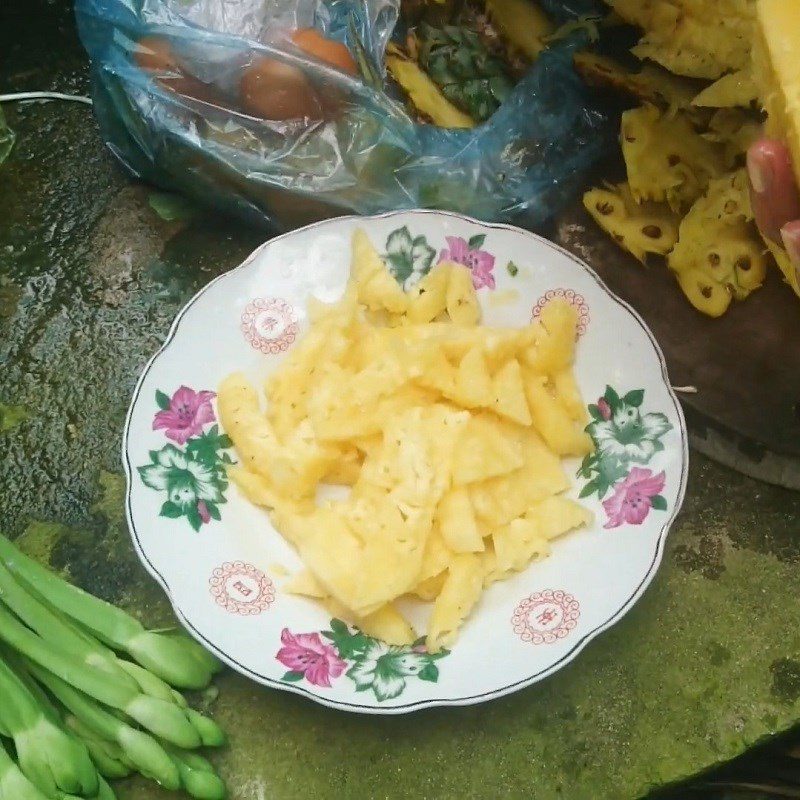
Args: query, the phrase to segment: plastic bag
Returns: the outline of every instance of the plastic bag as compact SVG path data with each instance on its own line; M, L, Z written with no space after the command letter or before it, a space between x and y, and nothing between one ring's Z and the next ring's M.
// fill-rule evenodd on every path
M544 221L570 197L584 173L603 151L609 136L603 115L589 104L584 88L571 66L576 39L559 42L540 56L496 113L485 123L471 129L443 129L415 122L398 102L383 91L383 55L398 18L398 0L77 0L76 11L81 39L91 58L95 111L106 143L133 175L250 219L284 229L344 213L370 214L393 209L424 207L452 210L487 220L509 221L532 227ZM269 119L242 106L244 72L263 67L302 70L303 91L271 98L268 80L264 82L265 101L303 105L307 93L316 105L300 119ZM312 26L346 45L371 83L312 58L291 43L292 30ZM141 42L147 35L169 44L168 58L159 62Z
M560 22L578 19L582 17L602 17L609 13L609 8L598 0L540 0L540 4L547 13Z

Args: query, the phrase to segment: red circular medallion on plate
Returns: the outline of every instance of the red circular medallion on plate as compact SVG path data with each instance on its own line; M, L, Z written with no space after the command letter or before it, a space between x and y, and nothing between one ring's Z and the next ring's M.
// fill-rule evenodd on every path
M257 298L248 303L241 315L240 327L245 337L252 347L266 354L275 354L286 351L295 340L298 334L297 316L292 306L280 298Z
M548 590L535 592L520 602L514 610L511 621L515 633L525 642L529 642L535 645L552 643L564 638L576 627L580 612L580 605L572 595L561 590Z
M540 316L543 309L546 304L555 299L559 299L564 300L575 309L578 315L578 321L576 335L577 339L587 331L590 320L589 306L584 297L571 289L557 288L549 290L539 298L532 310L531 321L535 321Z
M242 615L257 615L268 609L275 599L275 586L267 575L252 565L241 561L227 562L214 570L209 581L210 593L217 603L230 613Z

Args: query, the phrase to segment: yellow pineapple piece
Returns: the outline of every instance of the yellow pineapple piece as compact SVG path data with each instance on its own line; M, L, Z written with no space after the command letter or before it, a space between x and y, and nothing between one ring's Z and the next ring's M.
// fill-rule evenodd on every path
M437 509L437 518L442 537L447 546L455 553L478 552L484 549L483 539L478 529L472 504L467 490L463 487L454 487L443 496Z
M233 466L228 468L227 474L229 478L242 492L248 500L256 505L269 508L275 508L280 502L279 495L264 476L240 466Z
M582 456L590 452L592 447L591 441L581 426L572 419L564 407L547 387L543 377L532 373L527 373L525 383L525 388L535 428L550 448L556 453L563 456Z
M471 484L469 488L472 504L479 521L491 527L501 526L522 515L536 502L567 489L569 484L559 457L547 448L542 439L532 428L521 430L524 450L524 463L522 467L505 475Z
M572 369L564 369L552 376L556 395L569 415L577 422L586 425L589 421L589 416L586 405L580 391Z
M483 562L478 554L470 553L462 553L454 556L448 568L448 573L441 591L434 604L426 640L427 649L431 652L436 652L453 642L456 632L463 621L478 601L483 587Z
M393 604L389 603L368 615L358 618L357 625L365 634L381 640L388 644L398 646L411 645L417 638L414 629Z
M496 560L496 569L502 572L523 570L531 561L543 558L549 554L551 549L548 541L541 533L541 529L537 521L520 518L514 520L493 533L492 538Z
M407 317L410 322L416 324L425 324L432 321L446 310L446 298L450 269L450 265L445 262L436 266L415 285L409 293L409 301Z
M290 578L282 587L286 593L317 599L322 599L326 598L326 591L309 570L301 570Z
M421 374L414 378L415 383L426 389L437 392L446 397L453 397L456 392L457 373L442 349L437 347L427 350L424 357L424 368Z
M418 577L419 583L414 589L415 593L425 582L430 582L427 588L431 589L437 577L441 577L446 570L454 555L452 550L445 543L438 525L434 524L426 542L421 565Z
M511 472L521 467L524 462L523 445L519 437L515 435L500 421L488 414L472 415L467 423L463 434L457 445L453 468L453 481L456 486L484 480Z
M591 525L594 519L593 513L575 501L561 496L551 496L532 505L526 512L524 516L526 520L535 521L539 528L539 533L545 538L550 540L576 528Z
M800 183L800 71L798 67L798 54L800 50L800 5L794 0L758 0L758 32L756 36L753 58L756 82L759 87L762 104L768 114L767 131L771 135L787 142L792 153L795 170Z
M481 313L473 283L471 270L463 265L450 264L449 278L446 293L446 308L448 315L453 323L460 326L473 327L480 323Z
M438 87L416 63L410 60L395 45L389 45L385 59L387 69L393 78L408 95L415 108L439 127L450 128L475 128L475 121L457 108L442 94Z
M628 184L624 183L608 189L592 189L585 193L583 199L584 206L600 227L610 235L616 243L644 264L649 253L665 255L671 250L677 240L679 217L666 203L635 203Z
M446 569L438 574L419 582L413 589L410 594L424 601L431 602L440 594L447 576Z
M377 311L386 310L393 313L402 313L407 309L408 299L400 286L386 268L379 254L370 241L363 229L359 228L354 232L352 242L352 259L351 278L356 288L359 300L372 310Z
M564 300L553 299L544 306L538 321L528 326L532 342L518 351L518 358L522 365L539 375L549 375L571 366L574 360L578 319L576 310Z
M510 359L494 376L492 387L493 398L491 404L491 409L496 413L522 425L527 426L531 424L531 416L526 397L521 368L519 362L515 359Z
M226 378L218 389L218 409L222 425L234 441L244 467L264 477L270 486L287 497L302 498L312 495L320 478L334 462L337 449L318 445L314 440L311 423L307 420L295 431L285 445L280 442L266 415L262 413L256 391L242 373L234 373Z
M492 379L487 366L486 359L482 350L479 346L474 346L463 357L456 372L454 390L447 396L466 408L489 407L493 404L493 390Z
M360 451L352 445L345 444L340 448L340 452L336 461L323 476L322 482L333 485L352 486L357 482L362 467L363 457Z

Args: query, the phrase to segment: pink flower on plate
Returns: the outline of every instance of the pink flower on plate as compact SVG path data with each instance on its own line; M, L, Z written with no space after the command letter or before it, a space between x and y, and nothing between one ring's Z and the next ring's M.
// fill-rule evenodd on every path
M215 397L215 393L210 391L203 391L197 392L185 386L181 386L173 395L170 401L169 407L156 413L153 423L153 430L164 429L166 437L182 445L190 438L202 432L203 425L215 421L215 415L211 405L211 400Z
M332 646L324 644L318 633L293 634L285 627L280 635L283 646L276 655L277 660L293 672L302 673L311 684L326 687L331 687L330 679L338 678L344 671L347 665L337 654Z
M666 504L660 494L665 484L665 475L664 470L655 476L650 469L633 467L625 479L615 486L613 496L602 503L608 517L605 528L615 528L624 524L639 525L644 521L653 506L655 498L659 498L658 503L660 507L665 508Z
M464 265L471 270L473 285L476 290L485 286L490 289L495 289L495 279L492 273L495 262L495 257L489 253L479 248L483 241L483 236L475 237L469 242L461 237L447 236L446 240L449 248L440 251L439 263L446 262L453 262ZM481 243L476 246L470 246L476 239Z

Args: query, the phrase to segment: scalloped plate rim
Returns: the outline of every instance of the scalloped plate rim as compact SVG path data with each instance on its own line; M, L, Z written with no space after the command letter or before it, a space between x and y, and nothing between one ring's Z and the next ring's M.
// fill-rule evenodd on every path
M217 276L196 292L177 314L162 345L146 363L136 383L125 419L121 448L121 454L126 478L125 513L134 548L145 569L162 588L178 620L191 635L230 668L260 684L298 695L329 708L365 714L388 715L405 714L427 708L469 706L505 696L538 683L574 661L587 645L622 619L639 599L655 577L662 560L667 535L683 505L687 486L689 459L688 431L680 402L670 382L665 359L660 346L641 316L632 306L609 289L595 271L577 256L543 236L510 224L485 222L459 213L432 209L403 209L366 216L348 215L323 220L277 235L258 246L237 266ZM663 380L680 426L681 458L681 475L675 502L670 514L661 527L649 567L636 588L624 603L607 620L586 633L557 661L532 675L487 692L457 697L435 697L393 706L354 703L331 699L307 687L274 679L242 664L218 647L198 630L179 607L167 582L142 548L133 518L131 498L133 471L128 452L128 441L133 413L143 385L152 367L173 342L185 315L198 299L220 282L249 266L266 247L285 238L340 222L384 220L409 214L449 217L485 228L508 231L523 235L565 256L590 276L601 290L635 320L646 335L658 360Z

